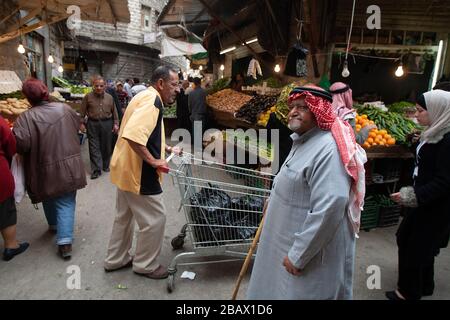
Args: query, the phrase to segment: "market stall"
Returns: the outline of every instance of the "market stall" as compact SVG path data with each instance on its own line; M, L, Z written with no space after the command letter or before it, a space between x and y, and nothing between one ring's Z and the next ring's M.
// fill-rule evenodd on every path
M26 100L21 91L22 83L14 71L0 70L0 114L9 124L11 128L14 122L20 114L31 108L31 106L27 99Z

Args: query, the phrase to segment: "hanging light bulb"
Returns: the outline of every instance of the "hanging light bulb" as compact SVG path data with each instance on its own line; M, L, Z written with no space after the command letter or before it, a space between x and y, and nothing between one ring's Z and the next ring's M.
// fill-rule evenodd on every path
M280 72L281 69L280 68L279 64L276 64L275 68L274 66L274 70L276 73Z
M402 67L402 63L401 61L398 67L395 72L395 76L398 77L402 77L404 74L403 65Z
M343 70L341 75L343 75L341 76L345 78L348 77L350 74L350 72L348 68L348 62L346 61L344 61L344 65Z
M61 65L58 67L58 71L61 73L64 71L63 67Z
M200 72L201 71L203 70L203 66L201 64L199 67Z
M225 67L223 64L221 64L220 69L222 71L224 71Z
M25 49L23 45L21 44L20 43L17 49L17 51L21 54L25 53Z
M52 55L50 54L48 57L48 62L52 64L54 63L54 59Z

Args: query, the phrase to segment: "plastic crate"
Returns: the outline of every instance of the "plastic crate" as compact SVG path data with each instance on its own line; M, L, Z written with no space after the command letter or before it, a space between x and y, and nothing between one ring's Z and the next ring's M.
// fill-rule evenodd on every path
M365 199L365 203L363 211L361 213L361 222L360 229L368 231L369 230L378 226L379 222L379 207L375 200L374 200L370 197Z
M401 175L402 163L402 159L377 159L372 167L372 176L382 176L382 182L377 179L376 183L381 183L399 180Z
M385 227L397 225L402 211L402 207L399 205L393 205L388 207L382 206L379 208L379 216L378 227Z

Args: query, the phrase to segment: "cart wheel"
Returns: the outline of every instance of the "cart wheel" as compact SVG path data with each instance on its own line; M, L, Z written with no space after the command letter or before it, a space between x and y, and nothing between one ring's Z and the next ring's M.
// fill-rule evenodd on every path
M174 274L169 274L168 278L167 289L168 293L172 293L174 288Z
M184 243L184 241L185 235L179 234L181 235L179 235L172 239L171 244L174 250L181 249L183 247Z

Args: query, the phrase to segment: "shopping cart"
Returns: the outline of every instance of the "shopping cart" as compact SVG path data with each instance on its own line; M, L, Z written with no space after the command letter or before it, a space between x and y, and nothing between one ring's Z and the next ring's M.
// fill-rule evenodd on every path
M179 187L181 202L179 210L183 209L187 222L181 230L180 234L173 239L171 243L174 249L181 249L188 233L192 247L192 251L180 253L174 257L168 268L169 275L167 288L169 293L174 290L174 277L177 270L177 265L194 265L234 261L244 259L261 220L264 204L269 195L272 182L274 176L270 173L228 165L217 162L197 159L191 154L184 153L182 156L172 159L176 169L171 169L169 173ZM188 260L195 260L195 262L185 262ZM177 263L182 259L184 263Z

